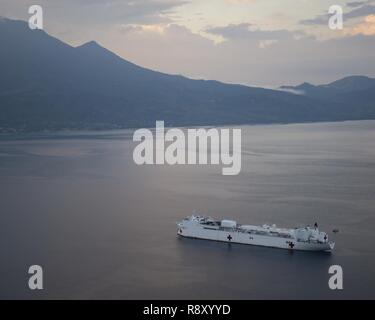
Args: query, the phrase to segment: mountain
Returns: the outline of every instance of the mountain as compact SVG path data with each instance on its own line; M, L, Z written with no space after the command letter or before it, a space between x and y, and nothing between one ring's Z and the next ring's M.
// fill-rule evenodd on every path
M375 79L364 76L349 76L331 83L322 85L315 85L304 83L298 86L284 86L280 89L285 90L303 95L316 101L319 102L332 104L332 106L339 106L337 111L340 115L348 117L348 119L374 119L375 97Z
M336 90L343 93L346 92L354 92L354 91L370 89L375 87L375 79L364 76L350 76L333 82L327 85L324 86L329 89Z
M280 89L302 94L306 96L326 101L335 101L344 102L343 98L348 97L351 95L363 94L367 96L366 92L369 94L375 92L375 79L364 76L350 76L337 80L331 83L322 85L313 85L309 83L304 83L300 85L296 86L284 86L280 87Z
M307 94L296 95L288 92L222 83L217 81L194 80L178 75L170 75L143 68L121 58L93 41L77 47L68 45L40 30L30 30L26 22L6 19L0 19L0 132L17 131L38 131L42 130L153 127L156 120L163 120L171 126L275 123L325 121L336 121L352 119L375 119L374 99L368 100L367 94L372 95L371 86L358 85L355 79L351 85L354 91L343 90L350 85L337 82L335 86L343 89L338 100L323 99L321 95ZM315 86L306 84L302 86L314 90ZM352 102L359 98L362 104ZM346 93L350 96L341 101Z

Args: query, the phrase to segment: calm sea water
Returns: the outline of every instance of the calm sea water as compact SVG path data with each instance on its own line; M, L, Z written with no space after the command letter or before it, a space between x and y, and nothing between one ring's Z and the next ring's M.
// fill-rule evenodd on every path
M131 131L30 136L2 138L0 142L0 298L137 299L191 299L330 298L375 298L375 121L242 127L243 152L241 173L237 176L221 176L221 166L135 166L132 157L134 145ZM242 223L257 224L272 223L287 227L311 224L318 220L321 229L328 231L337 244L333 254L301 252L177 238L175 223L195 209L217 218L232 218ZM44 290L36 292L28 289L28 267L34 264L42 265L44 272ZM344 271L344 290L334 292L328 288L328 267L335 264L341 265ZM331 231L335 228L341 230L335 236Z

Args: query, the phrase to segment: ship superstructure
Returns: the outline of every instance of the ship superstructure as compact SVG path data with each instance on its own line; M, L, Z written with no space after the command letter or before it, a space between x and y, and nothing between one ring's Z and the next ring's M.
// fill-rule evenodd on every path
M320 231L316 223L313 228L309 226L289 229L285 228L279 228L274 225L264 225L260 226L250 225L242 225L232 220L217 220L203 216L193 215L184 219L177 224L178 228L177 232L179 236L194 238L219 241L230 243L234 243L263 246L295 250L322 251L332 251L334 247L335 243L328 240L327 233Z

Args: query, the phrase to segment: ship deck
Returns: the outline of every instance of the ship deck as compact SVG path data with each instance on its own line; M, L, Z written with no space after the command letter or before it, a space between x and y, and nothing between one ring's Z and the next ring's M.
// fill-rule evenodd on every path
M223 227L220 225L220 221L210 221L206 222L200 222L201 225L206 229L216 230L230 232L246 233L267 236L271 236L288 239L294 238L290 235L288 235L281 233L273 231L252 230L248 230L241 228L242 224L236 224L238 225L234 228ZM287 229L284 230L287 231Z

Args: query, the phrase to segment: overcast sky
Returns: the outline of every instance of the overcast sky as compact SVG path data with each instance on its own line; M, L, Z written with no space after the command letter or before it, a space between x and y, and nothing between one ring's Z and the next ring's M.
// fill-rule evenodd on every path
M44 28L46 32L74 46L93 40L124 58L142 66L169 73L180 74L193 78L214 79L226 82L272 87L287 84L298 84L306 81L318 84L329 82L348 75L360 74L375 77L375 0L176 0L20 0L0 0L0 16L24 20L28 20L28 7L33 4L40 4L44 11ZM328 26L328 7L333 4L341 5L344 10L344 30L330 30Z

